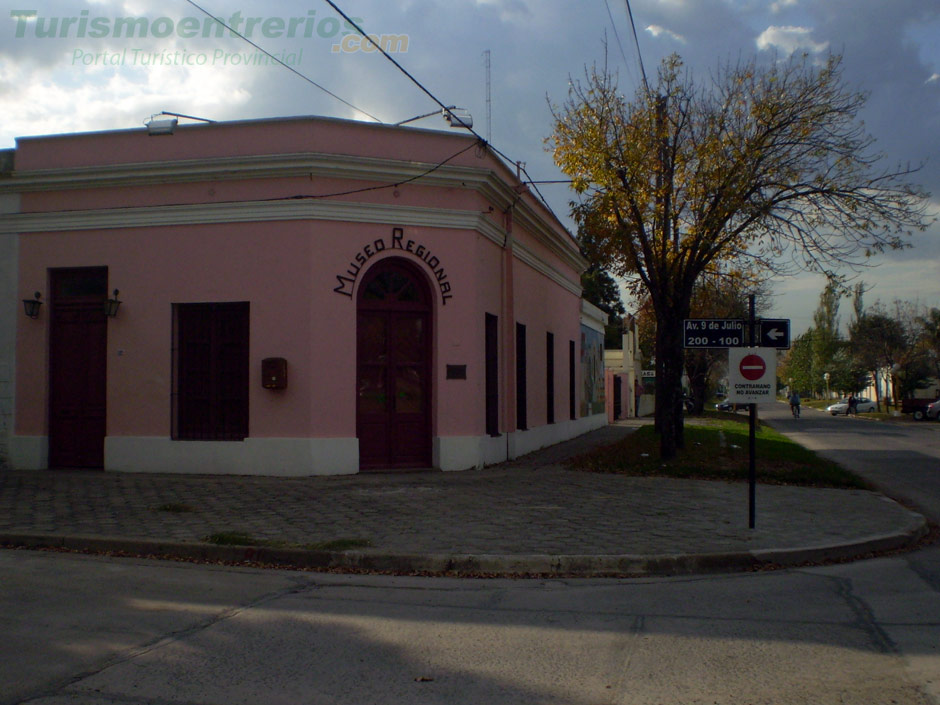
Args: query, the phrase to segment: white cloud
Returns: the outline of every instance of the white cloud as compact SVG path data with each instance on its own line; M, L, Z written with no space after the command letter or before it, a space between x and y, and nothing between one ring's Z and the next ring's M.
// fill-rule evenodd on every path
M10 142L17 136L139 127L153 113L166 110L216 117L220 111L236 110L250 100L250 95L243 88L239 72L219 72L210 67L190 69L167 66L135 71L118 70L105 66L88 66L50 72L42 69L14 72L8 67L0 68L0 85L16 85L18 90L4 93L4 102L9 112L0 133L0 142Z
M770 8L772 13L777 14L784 10L788 8L795 7L799 4L799 0L777 0L774 2L772 2Z
M682 44L686 44L686 40L683 36L672 31L657 25L650 25L646 27L646 31L653 35L654 37L658 38L662 35Z
M929 83L936 82L940 81L940 73L933 73L927 80L925 83Z
M515 18L525 18L530 17L532 13L523 0L474 0L478 6L488 6L497 10L501 21L509 21Z
M816 42L811 39L812 28L792 26L770 26L759 35L755 43L759 50L779 50L789 55L798 50L806 50L816 53L825 51L829 47L829 42Z

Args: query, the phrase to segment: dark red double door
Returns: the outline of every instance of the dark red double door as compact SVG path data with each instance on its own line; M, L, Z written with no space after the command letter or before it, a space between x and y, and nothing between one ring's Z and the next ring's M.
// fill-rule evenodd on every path
M359 441L360 467L364 469L393 469L429 467L431 463L430 364L431 318L430 294L422 276L406 262L390 260L373 267L360 287L357 316L357 434Z
M106 433L106 386L107 318L104 313L104 303L107 296L107 268L51 270L51 305L49 387L49 468L102 468L104 463L104 441Z

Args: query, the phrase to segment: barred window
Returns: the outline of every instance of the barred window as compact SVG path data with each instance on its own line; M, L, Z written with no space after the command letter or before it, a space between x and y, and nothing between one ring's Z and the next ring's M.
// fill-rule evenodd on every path
M249 363L249 302L174 304L175 341L174 360L174 419L173 438L180 440L243 440L248 435Z

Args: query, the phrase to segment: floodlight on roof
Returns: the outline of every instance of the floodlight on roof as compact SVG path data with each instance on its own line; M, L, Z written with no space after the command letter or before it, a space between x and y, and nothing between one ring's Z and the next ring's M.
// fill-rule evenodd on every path
M472 128L473 124L472 116L468 109L460 108L446 108L442 110L442 116L452 128Z
M173 134L178 124L178 118L158 118L154 115L146 124L149 136L169 135Z
M216 122L209 119L193 116L164 111L153 115L145 122L150 136L169 135L173 134L178 124L179 118L199 121L209 123Z

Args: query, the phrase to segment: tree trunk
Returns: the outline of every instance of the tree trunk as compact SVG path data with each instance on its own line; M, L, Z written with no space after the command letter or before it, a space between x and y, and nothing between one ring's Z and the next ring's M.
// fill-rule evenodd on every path
M660 316L657 326L656 338L657 378L656 414L660 438L660 454L663 461L675 457L677 450L684 447L684 429L682 405L682 377L684 357L682 318L672 315Z
M700 414L704 411L709 378L710 364L710 351L703 350L687 351L684 356L686 365L686 374L689 380L690 395L693 405L694 413Z

